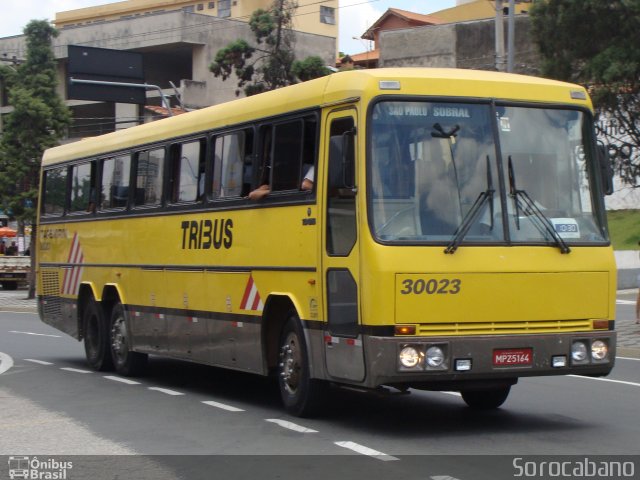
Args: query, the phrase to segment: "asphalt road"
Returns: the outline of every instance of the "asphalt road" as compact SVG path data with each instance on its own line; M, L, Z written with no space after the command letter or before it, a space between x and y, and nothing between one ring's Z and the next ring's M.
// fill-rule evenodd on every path
M521 379L501 409L481 414L468 409L456 393L414 391L410 396L378 397L336 390L325 416L313 420L289 417L281 407L275 382L261 377L152 357L147 376L127 380L113 374L93 372L85 365L83 345L40 322L35 314L2 312L0 318L0 455L63 459L70 455L93 455L74 458L75 468L67 478L362 478L382 475L395 478L450 479L513 478L520 470L517 458L531 454L528 472L540 473L537 462L572 454L571 461L599 455L635 455L622 460L634 463L634 476L640 475L640 359L621 357L608 378L554 377ZM633 305L618 305L618 316L633 316ZM0 458L0 480L7 464Z

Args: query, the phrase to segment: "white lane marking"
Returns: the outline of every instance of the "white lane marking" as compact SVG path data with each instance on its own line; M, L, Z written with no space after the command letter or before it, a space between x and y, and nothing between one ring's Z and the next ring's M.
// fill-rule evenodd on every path
M104 376L104 378L110 380L130 385L139 385L142 383L135 381L124 378L113 376Z
M8 355L1 352L0 353L0 374L2 374L9 370L9 369L13 367L14 363L12 358Z
M459 397L461 397L461 393L460 392L450 391L440 391L440 393L449 395Z
M431 476L430 478L433 480L459 480L454 477L448 476L444 475L446 476Z
M245 410L235 407L221 403L213 401L202 401L202 403L207 405L221 409L232 412L241 412L245 411Z
M59 369L63 370L77 373L81 373L85 374L92 373L92 371L90 371L78 369L67 367L62 367Z
M7 313L14 314L33 315L37 316L38 315L37 313L20 311L14 311L4 310L0 310L0 313L4 314Z
M638 387L640 387L640 383L631 382L619 380L610 379L593 377L587 377L576 375L568 375L568 376L576 378L606 382L616 383L628 385Z
M39 360L33 359L24 359L24 361L26 361L42 365L53 365L53 363Z
M63 337L59 335L43 334L30 332L18 331L9 331L9 333L22 334L36 336L41 336L58 338L62 338Z
M178 392L173 390L156 387L148 387L149 390L157 391L163 393L174 396L178 396L185 395L184 393Z
M617 299L616 302L617 304L622 305L634 305L637 303L634 301Z
M288 421L277 419L265 419L265 421L273 423L287 429L301 433L318 433L318 431L310 428L304 427L300 425Z
M628 357L616 356L616 359L628 360L635 361L640 361L640 358L634 358ZM624 348L623 346L622 348Z
M358 453L369 456L384 461L392 461L399 460L398 458L394 457L359 444L349 441L342 441L333 443L337 445L344 448L349 449Z

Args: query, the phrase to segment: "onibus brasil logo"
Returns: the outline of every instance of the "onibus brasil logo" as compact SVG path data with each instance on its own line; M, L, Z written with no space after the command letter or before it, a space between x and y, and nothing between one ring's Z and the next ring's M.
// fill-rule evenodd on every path
M67 471L73 468L72 462L68 461L60 461L50 458L42 460L37 457L19 456L10 456L8 462L10 480L19 479L42 480L67 480Z

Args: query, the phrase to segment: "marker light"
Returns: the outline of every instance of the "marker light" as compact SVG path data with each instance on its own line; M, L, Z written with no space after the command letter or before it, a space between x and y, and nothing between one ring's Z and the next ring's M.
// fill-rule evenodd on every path
M426 352L426 361L428 366L432 368L438 368L442 366L444 361L444 354L441 348L437 346L433 346L428 348Z
M470 359L456 359L455 362L455 370L458 371L470 371L472 367L472 360Z
M417 366L420 361L420 357L419 353L417 349L411 346L406 346L400 351L399 356L399 360L402 366L406 368L413 368Z
M395 336L396 335L415 335L416 333L416 326L414 325L396 325L394 329Z
M587 348L584 342L577 341L572 344L571 355L573 362L584 362L587 358Z
M606 343L600 340L595 340L591 345L591 355L593 360L600 361L605 359L608 355L608 347Z

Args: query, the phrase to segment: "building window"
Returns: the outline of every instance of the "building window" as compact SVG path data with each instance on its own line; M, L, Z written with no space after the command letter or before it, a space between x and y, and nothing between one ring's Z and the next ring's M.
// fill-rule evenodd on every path
M218 17L225 18L227 18L231 16L231 0L219 0L218 3Z
M183 7L182 8L183 11L189 13L194 13L194 8L195 8L192 4L191 6L187 6Z
M202 4L198 4L197 7L197 11L202 11L204 9L204 5Z
M320 22L327 24L334 25L336 24L335 17L335 8L323 6L320 6Z
M208 1L208 9L214 9L215 7L215 3L214 1L210 1L209 3Z

